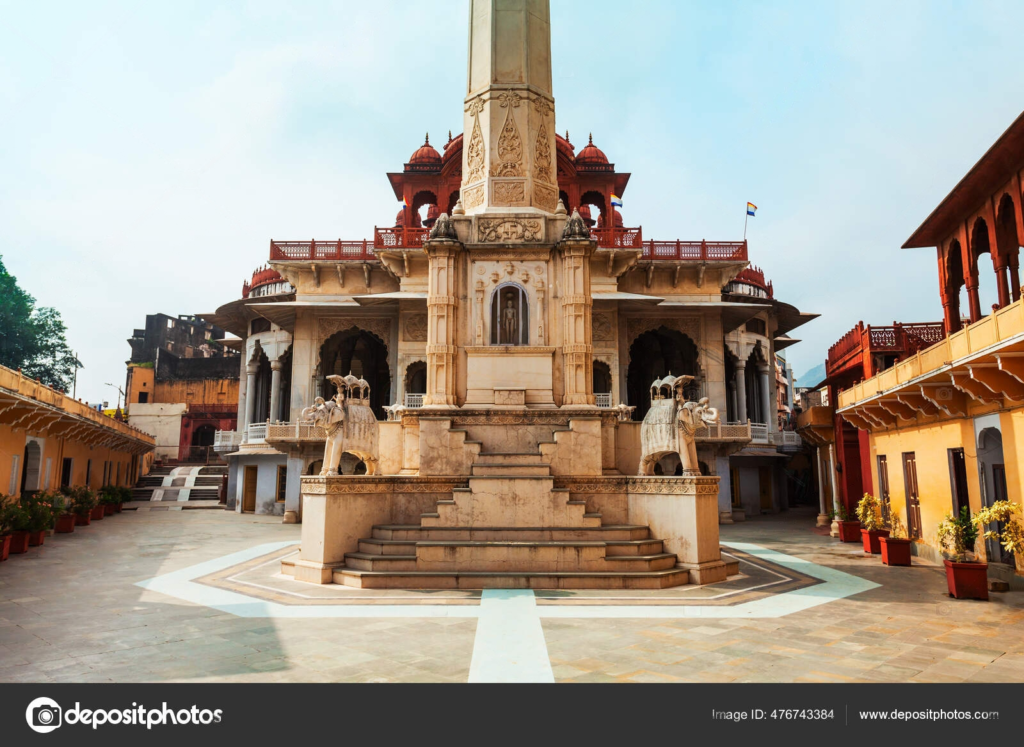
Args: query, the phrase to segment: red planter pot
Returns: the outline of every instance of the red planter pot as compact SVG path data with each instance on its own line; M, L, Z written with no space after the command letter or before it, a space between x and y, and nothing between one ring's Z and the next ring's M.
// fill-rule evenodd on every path
M113 505L114 511L114 513L121 513L122 511L122 502L121 504L120 502Z
M114 504L105 504L103 507L105 516L111 516L115 513L115 509Z
M104 517L104 507L101 505L96 505L91 511L90 515L92 520L102 520Z
M75 515L71 514L61 514L56 518L55 527L55 533L73 533L75 524L76 524Z
M8 558L10 550L11 534L0 536L0 561L4 561Z
M46 533L44 529L39 531L29 532L28 543L30 547L40 546L43 545Z
M987 563L956 562L945 559L944 563L946 571L948 588L950 595L958 599L971 599L988 600Z
M860 531L864 552L872 554L878 554L882 552L880 542L880 538L889 536L889 530L885 529L879 530L869 530L861 529Z
M29 545L29 532L25 531L20 531L11 533L10 546L10 554L19 554L27 552Z
M892 566L911 566L911 539L900 539L884 536L879 538L882 562L887 565Z
M839 538L841 542L845 542L852 543L861 541L860 528L860 521L838 521Z
M86 526L90 525L91 521L91 516L90 512L85 514L75 514L75 526Z

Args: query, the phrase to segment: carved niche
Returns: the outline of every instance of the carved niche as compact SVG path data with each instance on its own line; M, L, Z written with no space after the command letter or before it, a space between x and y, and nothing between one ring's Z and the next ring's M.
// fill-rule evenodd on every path
M404 336L407 341L425 342L427 340L428 324L428 318L426 314L414 314L406 317L404 327Z

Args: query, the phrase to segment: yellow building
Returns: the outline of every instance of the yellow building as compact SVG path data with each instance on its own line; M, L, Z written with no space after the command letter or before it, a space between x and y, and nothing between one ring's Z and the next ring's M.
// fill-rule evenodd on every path
M837 413L870 435L870 457L876 490L899 511L916 543L917 554L938 558L937 525L948 512L957 512L966 505L972 512L1001 498L1024 504L1024 474L1019 463L1024 452L1024 314L1018 272L1019 247L1024 239L1021 205L1024 170L1024 115L1020 116L907 241L903 248L937 247L940 293L945 313L947 338L873 377L838 394ZM1024 558L1011 556L994 541L979 540L978 551L990 564L990 576L1009 578L1024 571ZM991 279L992 274L999 301L985 317L981 313L979 288ZM965 289L967 323L961 322L960 289Z
M23 493L69 486L88 486L96 490L105 485L130 486L148 470L155 440L149 435L96 411L84 404L10 369L0 367L0 495L20 497Z

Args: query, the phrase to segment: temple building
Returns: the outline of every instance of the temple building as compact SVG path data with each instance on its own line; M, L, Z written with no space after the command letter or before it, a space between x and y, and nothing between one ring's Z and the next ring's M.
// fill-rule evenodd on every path
M603 502L606 514L625 521L626 480L635 480L641 459L641 425L651 405L674 391L695 402L705 397L721 418L696 432L700 473L717 478L716 522L788 508L784 462L803 445L795 431L780 428L779 403L791 401L776 370L776 352L797 342L787 334L814 317L776 298L772 284L751 262L746 241L645 239L641 226L629 226L619 206L632 176L615 165L590 134L581 149L555 131L547 2L473 0L464 130L436 149L428 135L400 170L386 174L400 208L393 221L362 240L271 240L268 273L260 289L200 317L243 339L237 431L217 433L217 447L231 464L227 500L235 510L282 514L287 522L305 521L303 487L323 470L324 432L300 417L316 398L331 399L338 381L379 420L380 461L370 466L347 450L340 461L341 474L447 480L458 497L490 473L514 473L551 481L594 517ZM668 453L653 465L653 476L683 475L681 456ZM599 480L597 496L575 495L575 477Z
M861 490L877 490L903 517L920 555L938 556L936 528L946 513L966 507L972 512L1001 498L1022 503L1021 446L1016 437L1024 418L1024 311L1020 297L1019 248L1024 238L1021 207L1024 172L1024 114L1015 121L904 244L904 248L936 247L940 298L944 314L941 333L934 325L906 325L889 328L857 328L829 353L838 362L833 371L837 462L857 454L856 469L843 470L846 482L839 481L840 493L849 506ZM978 544L993 577L1012 577L1022 562L989 539ZM981 309L979 287L986 283L994 284L999 301L986 313ZM856 374L844 382L839 376L844 355L856 360ZM840 437L852 446L840 446Z
M236 428L240 353L230 347L240 341L226 339L223 330L193 316L147 315L145 329L135 329L129 341L132 349L126 380L126 408L131 425L154 436L156 440L155 456L158 460L175 463L205 462L218 456L213 448L216 432Z

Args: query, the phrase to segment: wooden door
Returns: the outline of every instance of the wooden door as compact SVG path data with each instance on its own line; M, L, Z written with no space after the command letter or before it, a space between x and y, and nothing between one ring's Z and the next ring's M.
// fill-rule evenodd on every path
M950 472L953 514L959 515L962 507L969 507L967 474L964 448L948 449L948 456Z
M890 497L888 475L887 458L884 454L877 457L877 462L879 493L878 497L882 505L882 510L883 518L886 522L890 521L888 512L890 507L888 502Z
M914 452L903 453L904 478L906 499L906 504L908 536L912 539L919 539L922 535L922 526L916 464L916 456Z
M759 467L760 508L762 512L771 512L773 508L772 483L772 471L770 467Z
M257 478L258 466L246 466L244 471L243 484L243 489L242 512L255 512Z

